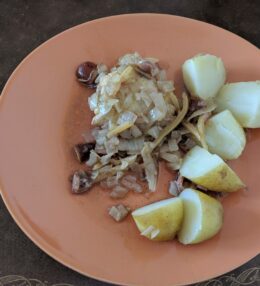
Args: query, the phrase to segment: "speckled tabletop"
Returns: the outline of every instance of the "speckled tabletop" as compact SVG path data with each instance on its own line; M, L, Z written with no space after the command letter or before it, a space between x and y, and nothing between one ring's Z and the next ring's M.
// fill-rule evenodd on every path
M99 0L47 0L43 1L27 0L0 0L0 91L1 91L10 74L24 57L35 48L46 40L58 33L75 25L94 19L110 15L126 13L148 12L165 13L184 16L200 20L220 26L243 37L260 48L260 0L163 0ZM110 285L81 275L63 266L48 256L32 243L22 232L15 223L0 198L0 286L57 286L68 285L79 286ZM258 255L246 264L233 271L215 279L197 284L201 286L217 286L260 285L260 256Z

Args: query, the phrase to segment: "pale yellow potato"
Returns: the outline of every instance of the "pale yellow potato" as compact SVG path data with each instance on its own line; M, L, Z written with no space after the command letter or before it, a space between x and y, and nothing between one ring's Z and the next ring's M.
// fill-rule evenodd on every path
M222 111L227 109L231 111L234 116L243 127L250 128L260 128L260 81L255 81L253 82L240 82L227 84L222 87L218 94L216 98L217 107L217 111Z
M211 238L221 229L223 222L223 207L219 201L199 191L191 189L186 189L180 194L180 198L183 200L184 210L184 216L182 225L181 229L178 234L178 239L181 243L186 244L196 244Z
M181 175L195 183L213 191L229 192L233 192L238 190L244 187L245 185L232 169L217 155L209 153L208 151L198 146L194 146L185 156L180 170Z
M194 57L185 61L182 67L183 78L185 85L191 94L193 96L198 97L204 100L207 100L215 97L219 90L224 84L226 79L226 73L224 65L222 60L214 55L206 54L202 54Z
M244 149L245 148L246 140L245 132L238 122L229 110L225 110L215 115L208 120L205 125L205 139L208 146L209 152L219 155L222 159L227 160L235 159L239 157Z
M160 201L147 205L136 210L132 212L132 216L141 234L149 239L157 241L163 241L172 240L180 229L183 217L183 204L180 198L176 197Z

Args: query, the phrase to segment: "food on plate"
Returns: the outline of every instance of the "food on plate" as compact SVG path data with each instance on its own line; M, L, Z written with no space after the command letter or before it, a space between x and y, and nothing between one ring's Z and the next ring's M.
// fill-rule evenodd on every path
M117 204L119 205L112 206L112 207L108 209L108 213L116 222L120 222L125 219L125 217L129 214L130 210L130 208L122 204Z
M223 86L219 92L218 96L216 98L217 108L218 112L226 109L230 110L235 117L243 127L250 128L260 128L260 81L252 81L250 82L244 82L230 83Z
M98 71L97 66L95 63L91 62L83 62L77 69L76 74L78 81L85 85L89 88L95 88L96 86L96 85L95 81L98 74Z
M92 179L87 172L83 171L84 170L79 170L74 173L71 179L72 179L72 192L76 194L79 194L87 191L92 185Z
M219 155L222 159L226 160L230 160L238 158L241 154L245 147L246 142L246 138L245 133L243 129L237 121L229 110L225 110L208 119L205 125L205 138L208 148L211 153Z
M76 76L80 84L94 91L88 98L89 109L93 112L92 129L84 134L84 141L74 146L75 157L82 167L71 176L72 193L77 194L88 192L94 185L99 184L117 204L109 208L108 213L117 222L124 220L130 212L130 208L119 201L123 199L127 201L129 196L146 194L148 199L156 190L161 161L173 172L168 191L170 198L133 210L132 216L141 234L150 240L159 241L172 240L177 235L180 242L184 244L192 244L201 242L214 236L221 228L223 221L223 208L219 200L232 193L246 186L224 160L238 159L246 146L246 138L243 127L260 127L260 81L225 84L226 78L226 71L221 58L208 54L200 54L185 61L182 67L183 80L189 93L182 92L181 96L176 96L173 80L168 78L158 59L143 57L136 52L124 55L109 69L105 64L86 61L77 67Z
M189 104L187 95L183 92L182 99L178 99L174 93L174 83L167 79L165 71L159 67L158 60L151 58L142 58L138 53L124 55L119 59L117 65L109 70L105 65L86 62L79 66L76 74L79 81L85 85L92 88L96 85L96 90L88 99L89 107L94 114L92 121L93 128L92 133L94 141L77 144L74 149L78 161L90 167L86 172L89 179L89 184L85 184L84 188L80 188L80 192L86 191L95 184L107 180L114 178L114 186L123 184L126 188L132 189L125 185L123 176L130 171L136 171L136 177L146 178L150 192L156 191L158 172L158 159L166 161L169 167L176 171L180 167L183 154L179 149L178 143L182 142L182 135L188 132L184 130L172 131L181 123L188 111ZM127 193L122 188L115 188L111 196L117 198L120 189L120 196ZM132 183L132 188L137 194L143 191L138 182Z
M184 177L179 174L181 173L179 173L176 178L175 180L170 181L168 190L169 194L176 197L183 191L184 187Z
M172 240L178 234L179 241L184 244L193 244L201 242L214 236L220 230L223 223L223 208L220 202L216 199L200 191L189 188L185 188L178 197L167 199L150 204L140 208L132 212L132 216L141 234L142 235L151 240L158 241L163 241Z
M142 235L152 240L161 241L170 240L174 238L176 234L180 229L183 217L183 206L182 199L178 197L175 198L165 199L140 208L132 212L132 216L138 228Z
M180 195L181 200L182 198L184 209L184 216L181 228L178 234L178 239L181 243L186 244L193 244L201 242L206 240L214 236L221 229L223 222L223 207L219 201L199 191L192 189L185 189Z
M216 96L216 95L225 82L226 78L226 73L225 68L223 62L220 58L213 55L207 54L200 54L185 61L182 67L182 70L184 82L191 95L206 100L211 99Z
M212 191L227 192L233 192L245 187L244 183L241 180L236 174L218 155L209 153L208 151L198 146L196 146L188 152L184 158L182 165L180 169L180 174L184 177L195 183Z
M111 194L110 192L110 197L116 199L121 199L125 197L129 191L128 189L122 186L118 185L116 185L112 190Z

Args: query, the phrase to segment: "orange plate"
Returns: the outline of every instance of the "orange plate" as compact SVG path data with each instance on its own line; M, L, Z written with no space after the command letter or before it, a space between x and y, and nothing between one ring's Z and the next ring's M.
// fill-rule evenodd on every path
M43 250L58 261L83 274L102 280L124 285L176 285L196 282L219 275L232 269L247 261L259 252L260 227L259 188L260 169L258 165L260 158L260 130L250 131L246 149L242 156L232 164L235 170L247 184L249 192L241 191L231 195L224 200L225 220L222 231L213 239L195 246L183 246L175 241L163 243L151 242L140 236L130 216L124 222L117 224L107 215L107 207L113 204L106 191L96 188L87 194L77 196L71 194L68 178L71 171L78 167L73 158L69 147L81 140L81 132L90 128L91 115L86 106L87 96L91 93L76 82L74 74L78 64L86 60L113 65L119 56L129 52L138 51L141 55L156 57L167 70L169 78L175 81L179 95L183 88L180 70L181 64L188 58L202 52L211 53L223 59L228 72L228 81L246 81L259 79L260 71L259 52L257 48L234 34L208 24L193 20L168 15L142 14L108 17L83 24L62 33L40 46L25 59L15 71L4 88L0 108L0 168L2 196L12 216L25 233ZM167 181L170 175L163 170L160 175L157 193L148 197L137 195L130 196L125 200L132 208L167 196Z

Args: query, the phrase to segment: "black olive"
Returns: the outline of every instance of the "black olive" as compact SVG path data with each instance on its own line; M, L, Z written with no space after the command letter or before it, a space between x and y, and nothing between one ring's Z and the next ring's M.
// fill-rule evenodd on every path
M81 163L85 162L89 159L90 153L90 151L94 149L95 147L95 143L84 143L82 144L78 144L74 146L74 151L79 162Z
M76 71L76 76L78 80L79 81L85 85L90 88L96 88L96 85L95 80L97 77L98 73L97 69L97 65L94 63L88 61L79 65Z

